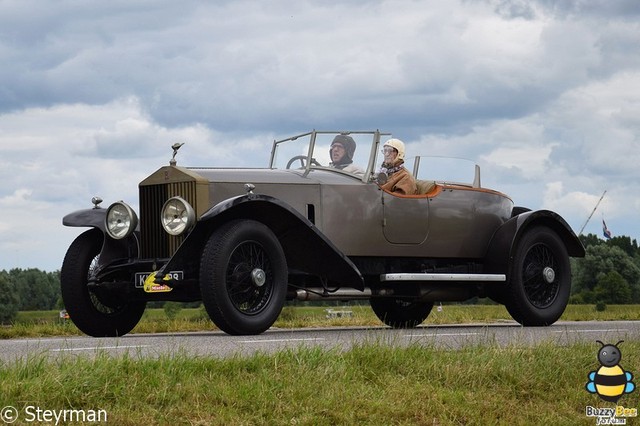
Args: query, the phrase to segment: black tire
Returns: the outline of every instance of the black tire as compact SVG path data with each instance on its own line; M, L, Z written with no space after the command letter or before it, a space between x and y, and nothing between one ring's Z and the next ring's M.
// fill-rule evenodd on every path
M564 311L568 302L571 284L571 274L569 257L565 245L558 235L549 228L540 226L528 230L518 243L509 274L506 306L513 319L525 326L547 326L552 324L560 318Z
M203 251L200 270L200 285L203 303L212 321L223 331L232 335L254 335L262 333L272 326L278 317L284 305L288 279L288 272L285 256L279 241L270 229L262 223L251 220L237 220L228 223L212 233Z
M61 270L61 292L64 305L73 323L85 334L95 337L113 337L125 335L135 327L144 313L146 302L128 302L120 300L115 294L107 298L103 295L99 296L88 288L88 284L94 269L102 246L104 235L99 229L92 229L81 234L71 244L65 256Z
M421 324L429 315L433 307L433 302L428 302L410 301L402 299L390 298L372 298L370 301L371 308L379 319L385 324L393 328L414 328Z

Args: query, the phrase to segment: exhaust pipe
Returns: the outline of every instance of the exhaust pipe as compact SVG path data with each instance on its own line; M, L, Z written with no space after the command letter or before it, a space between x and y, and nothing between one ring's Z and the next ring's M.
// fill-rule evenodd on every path
M422 301L426 302L430 301L434 302L441 301L462 301L467 300L479 293L472 291L475 289L467 285L454 286L420 285L417 294L412 295L404 293L398 293L390 288L377 289L366 288L362 291L348 288L340 288L334 291L328 291L321 287L317 287L301 289L289 290L287 296L287 300L310 301L325 301L338 300L342 301L355 300L368 300L374 297L397 297Z
M293 299L301 301L312 301L335 300L368 300L372 295L372 290L366 287L364 291L354 290L356 289L341 288L331 292L327 291L323 288L309 288L305 289L297 289L288 293L289 299ZM381 292L386 292L384 289L376 293L381 294Z

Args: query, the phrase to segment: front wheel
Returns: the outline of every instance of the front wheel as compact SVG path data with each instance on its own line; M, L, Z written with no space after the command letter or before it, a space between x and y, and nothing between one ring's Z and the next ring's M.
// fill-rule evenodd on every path
M565 310L569 298L571 283L571 274L569 257L565 246L559 236L549 228L541 226L533 228L527 232L516 245L515 252L510 270L506 304L506 308L514 319L521 324L527 326L544 326L551 325L559 319Z
M266 225L253 220L237 220L225 224L211 235L204 249L201 260L200 277L200 285L203 303L212 321L224 332L234 335L253 335L262 333L272 326L279 315L284 305L287 290L288 274L285 256L278 239Z
M421 324L429 315L433 307L433 302L428 302L412 301L394 298L372 298L370 301L371 308L379 319L387 325L393 328L413 328Z
M81 234L71 244L65 256L61 270L61 292L64 305L73 323L85 334L95 337L112 337L121 336L128 333L136 326L143 314L146 306L146 302L128 302L120 299L117 295L109 293L100 293L94 290L90 290L89 284L93 281L104 236L100 230L92 229Z

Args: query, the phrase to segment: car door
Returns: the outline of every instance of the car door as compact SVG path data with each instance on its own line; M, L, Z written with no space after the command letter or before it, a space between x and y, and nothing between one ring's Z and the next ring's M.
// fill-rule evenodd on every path
M397 196L381 190L382 195L383 213L383 233L387 241L394 244L421 244L426 240L429 232L429 198L425 198L407 197Z

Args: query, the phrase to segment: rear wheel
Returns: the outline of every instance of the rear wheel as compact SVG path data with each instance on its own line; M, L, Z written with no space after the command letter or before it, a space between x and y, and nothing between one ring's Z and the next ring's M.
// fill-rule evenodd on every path
M211 235L202 254L200 274L200 286L204 305L212 321L222 330L231 335L250 335L259 334L271 327L279 315L285 302L288 274L285 256L279 241L270 229L262 223L251 220L239 220L225 224Z
M413 328L421 324L429 315L433 307L433 302L427 302L411 301L403 299L391 298L372 298L369 303L377 317L385 324L393 328Z
M507 309L514 319L525 326L544 326L552 324L558 320L565 310L569 297L571 282L570 262L566 247L558 235L549 228L543 226L532 228L522 237L516 246L516 250L510 270L506 305Z
M65 256L61 270L61 291L63 302L72 322L83 332L94 337L110 337L121 336L131 331L138 323L144 312L146 302L125 302L117 294L99 293L96 289L90 290L89 284L94 281L96 268L104 236L100 230L92 229L81 234L72 242Z

